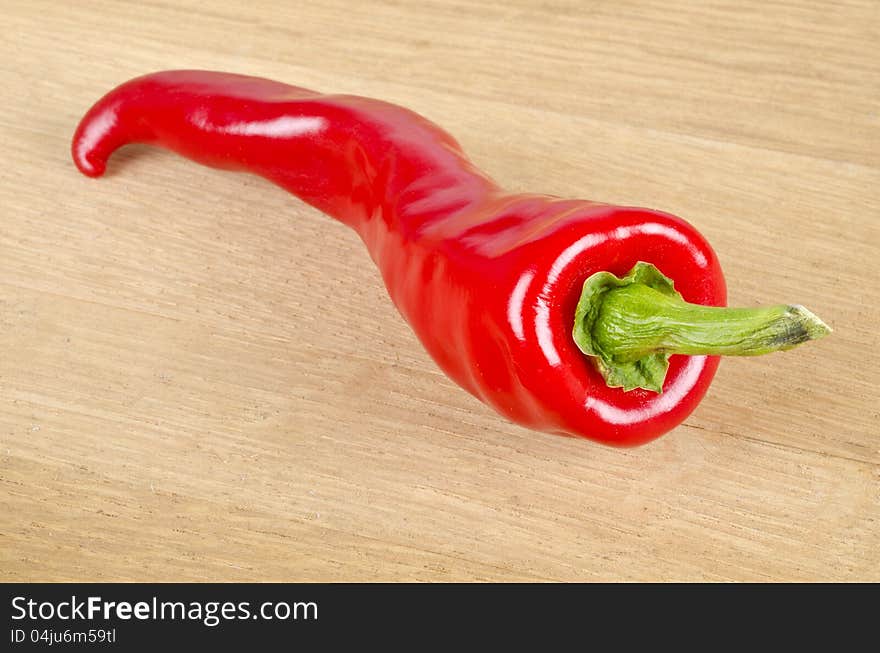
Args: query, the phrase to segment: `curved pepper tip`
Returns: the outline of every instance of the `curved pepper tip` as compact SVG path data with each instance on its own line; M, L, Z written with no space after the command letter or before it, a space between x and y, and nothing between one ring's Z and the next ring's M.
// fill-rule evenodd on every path
M107 121L96 121L91 112L83 118L76 131L71 144L71 153L74 163L81 173L89 177L99 177L103 175L106 169L106 165L109 154L107 144L111 132L102 123Z
M105 97L93 106L81 120L74 134L71 145L71 153L75 164L82 174L91 177L100 177L105 173L108 157L119 147L131 141L131 130L119 119L117 103L110 101Z
M99 157L94 156L94 153L82 148L81 144L74 142L72 150L73 159L76 166L83 175L94 178L100 177L105 173L106 167L106 161Z

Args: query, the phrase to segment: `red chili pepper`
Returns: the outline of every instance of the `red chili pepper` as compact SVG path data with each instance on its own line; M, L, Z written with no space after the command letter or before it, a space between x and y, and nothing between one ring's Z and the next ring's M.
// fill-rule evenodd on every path
M110 92L85 115L75 134L71 150L77 166L86 175L100 177L113 150L132 142L160 145L207 166L258 173L357 231L381 272L391 298L439 366L461 386L515 422L539 430L582 436L613 445L639 445L682 423L704 395L719 363L717 354L751 355L786 348L828 332L828 328L802 307L781 306L764 309L723 309L727 291L717 257L703 237L687 222L660 211L505 192L474 166L451 136L421 116L399 106L363 97L321 94L264 79L206 71L168 71L133 79Z

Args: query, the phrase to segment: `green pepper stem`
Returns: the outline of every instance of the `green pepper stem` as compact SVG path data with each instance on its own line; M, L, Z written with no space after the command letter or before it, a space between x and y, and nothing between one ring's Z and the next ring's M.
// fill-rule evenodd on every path
M607 292L592 333L605 353L622 362L634 361L652 353L664 352L669 354L754 356L793 348L797 345L827 335L831 330L817 317L801 305L783 305L755 308L728 308L697 305L664 295L645 285L636 284Z
M790 349L802 343L823 337L832 330L817 317L801 305L781 305L757 308L711 307L685 302L674 289L671 281L650 264L640 263L622 280L608 273L598 273L587 280L577 311L574 338L580 349L593 358L609 386L630 390L638 387L661 392L670 354L752 356Z

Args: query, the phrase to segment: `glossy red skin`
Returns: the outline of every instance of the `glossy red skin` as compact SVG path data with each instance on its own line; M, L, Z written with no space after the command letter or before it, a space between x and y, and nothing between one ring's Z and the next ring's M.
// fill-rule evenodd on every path
M725 283L716 256L704 238L687 222L659 211L505 192L470 163L455 140L434 124L403 107L363 97L320 94L264 79L207 71L167 71L136 78L112 90L85 115L75 134L71 149L78 168L88 176L100 176L112 151L134 141L162 146L208 166L257 173L354 229L362 238L381 273L392 300L439 366L458 384L514 422L538 430L589 438L609 445L630 446L648 442L682 423L703 397L718 365L717 357L672 356L663 394L609 388L571 337L575 308L584 280L598 270L623 275L639 260L652 263L671 279L687 301L709 305L725 305Z

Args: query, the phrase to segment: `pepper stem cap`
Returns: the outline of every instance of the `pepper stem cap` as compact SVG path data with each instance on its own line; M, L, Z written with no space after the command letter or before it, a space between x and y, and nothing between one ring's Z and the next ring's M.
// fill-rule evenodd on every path
M733 308L705 306L686 302L674 288L674 283L652 264L639 261L622 279L609 272L598 272L585 281L575 315L573 337L580 350L592 360L609 387L621 387L626 391L641 388L661 393L671 354L752 356L790 349L802 343L825 336L832 330L815 315L801 305L780 305L756 308Z

